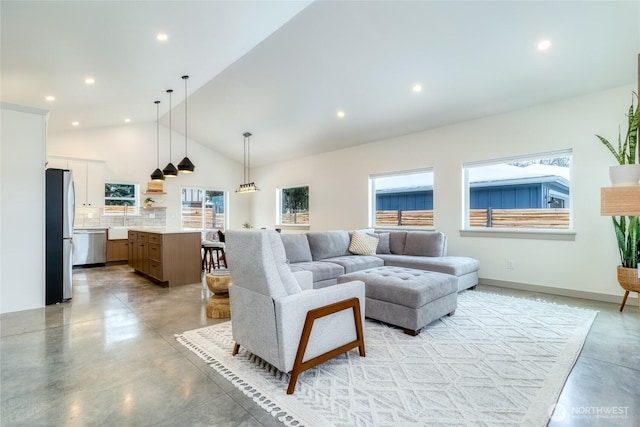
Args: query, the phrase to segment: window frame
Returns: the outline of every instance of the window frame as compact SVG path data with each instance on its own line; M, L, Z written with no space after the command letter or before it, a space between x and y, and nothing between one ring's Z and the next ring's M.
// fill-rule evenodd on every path
M140 186L138 183L121 181L113 180L109 180L104 183L104 189L103 202L104 200L103 215L106 216L136 216L140 215ZM113 184L118 185L129 185L133 186L134 190L134 198L118 197L108 197L106 193L106 187ZM116 205L108 205L106 200L132 200L133 204L131 207L133 211L131 213L129 207L123 212L107 212L107 206L118 206Z
M574 195L573 172L574 155L572 149L560 150L511 156L507 157L467 162L462 164L462 181L463 185L462 204L462 222L460 231L462 236L479 237L477 236L487 237L491 236L498 237L543 239L560 240L575 240L573 199ZM568 187L569 195L563 199L568 201L568 213L569 223L568 228L511 227L479 227L470 225L471 186L469 180L469 174L470 168L513 163L515 162L546 159L559 157L570 157Z
M311 192L309 184L300 184L298 185L290 185L277 187L276 192L276 227L295 228L301 228L308 229L311 223L310 218L310 208ZM282 202L283 204L283 191L285 190L299 188L304 188L305 186L307 189L307 214L309 219L307 223L297 223L293 224L289 223L284 223L282 219L283 209Z
M229 219L229 192L226 190L202 187L198 186L182 186L180 190L180 226L183 231L200 231L204 238L207 232L220 229L216 228L208 229L206 221L206 215L203 214L201 220L201 228L184 228L183 193L186 190L194 190L203 192L202 203L202 209L206 209L206 192L215 192L222 193L223 197L223 216L224 214L222 230L223 232L227 230L229 225L228 223Z
M402 230L411 229L432 230L434 229L435 215L435 184L435 174L433 166L415 169L398 171L374 174L370 174L368 179L369 193L369 198L368 202L369 206L369 215L368 226L371 228L386 229L397 229ZM375 180L381 178L388 178L390 177L423 174L425 174L430 172L432 183L431 187L433 204L432 211L432 223L429 225L395 225L377 224L377 204Z

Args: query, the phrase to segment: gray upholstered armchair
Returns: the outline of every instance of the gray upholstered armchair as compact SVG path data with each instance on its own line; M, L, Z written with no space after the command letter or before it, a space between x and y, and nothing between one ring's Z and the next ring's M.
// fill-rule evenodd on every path
M362 327L364 316L365 291L363 282L355 281L319 289L312 289L312 274L306 271L293 274L287 262L284 248L279 234L274 231L238 231L228 230L226 237L226 252L232 283L229 287L233 336L235 343L233 354L237 355L240 346L271 364L283 372L291 372L287 394L293 394L298 376L301 372L357 347L361 356L366 356Z

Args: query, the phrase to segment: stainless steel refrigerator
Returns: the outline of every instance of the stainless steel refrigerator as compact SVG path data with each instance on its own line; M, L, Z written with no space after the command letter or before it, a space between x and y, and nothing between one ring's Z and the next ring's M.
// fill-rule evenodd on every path
M72 298L72 274L73 230L75 211L75 195L72 171L63 169L46 169L45 219L46 229L45 233L46 263L46 295L45 300L47 305L62 302Z

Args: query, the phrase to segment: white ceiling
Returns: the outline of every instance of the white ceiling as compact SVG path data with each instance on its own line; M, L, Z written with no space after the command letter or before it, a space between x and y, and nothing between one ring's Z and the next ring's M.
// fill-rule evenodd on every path
M155 121L155 99L161 99L162 122L168 126L168 97L165 89L173 88L173 129L183 130L184 74L189 74L188 137L242 163L243 131L254 133L251 141L252 165L259 165L388 138L636 82L637 55L640 51L640 1L570 2L546 1L517 2L453 1L317 1L313 3L293 1L243 1L15 2L2 0L1 5L1 101L51 108L50 130L71 130L71 121L78 120L81 128L121 125L126 116L137 122ZM544 38L551 40L552 48L540 53L535 46ZM170 39L163 44L155 40L157 32L166 32ZM425 88L419 95L410 91L414 83L421 83ZM92 75L97 84L86 87L84 77ZM48 93L57 96L53 104L43 101ZM343 120L336 117L337 109L346 111Z

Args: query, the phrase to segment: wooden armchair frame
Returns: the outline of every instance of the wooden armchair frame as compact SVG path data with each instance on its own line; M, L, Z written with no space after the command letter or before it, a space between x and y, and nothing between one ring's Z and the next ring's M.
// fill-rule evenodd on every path
M365 347L361 317L359 299L354 297L308 311L306 317L295 360L287 390L287 394L293 394L299 376L302 372L327 361L358 346L360 356L365 358ZM304 357L308 343L315 320L347 309L352 309L353 313L356 332L356 339L339 347L315 357L307 361L303 362ZM232 354L234 356L238 353L240 345L235 342Z

